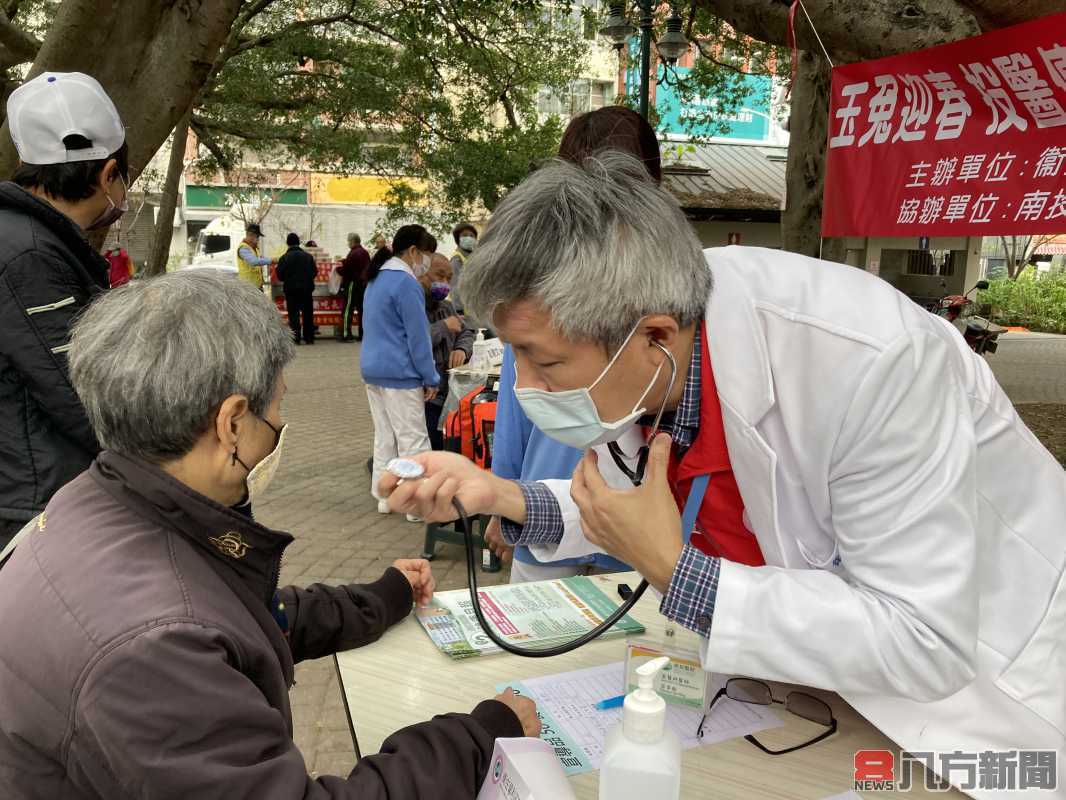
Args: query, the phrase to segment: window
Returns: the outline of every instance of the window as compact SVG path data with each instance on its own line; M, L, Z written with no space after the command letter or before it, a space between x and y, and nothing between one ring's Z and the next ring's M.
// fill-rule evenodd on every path
M596 109L611 105L614 103L614 84L610 82L600 81L594 81L591 87L591 100L590 104L592 109Z
M208 234L202 231L198 236L199 242L197 249L197 253L201 255L209 255L227 252L230 248L230 238L228 235L216 234Z
M593 14L585 14L583 21L583 38L588 41L595 41L598 35L599 22Z
M939 250L907 250L904 274L909 275L944 276L953 276L955 271L956 254L964 251Z
M538 95L537 106L538 112L545 115L557 114L566 118L613 104L615 96L614 83L607 81L595 81L583 79L575 81L560 95L545 87L541 89Z

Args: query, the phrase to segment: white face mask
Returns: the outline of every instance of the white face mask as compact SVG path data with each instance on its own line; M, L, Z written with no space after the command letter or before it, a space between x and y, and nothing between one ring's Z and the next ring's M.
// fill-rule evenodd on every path
M638 400L629 414L614 422L603 422L590 392L603 378L615 363L636 331L635 326L622 345L590 387L557 392L531 388L515 388L515 395L524 413L543 433L559 442L583 450L618 440L634 422L647 412L642 403L654 386L662 370L662 362L657 368L649 384Z
M466 252L472 252L472 251L476 245L477 239L472 236L467 235L465 236L461 236L459 240L459 247Z
M275 475L280 462L285 433L288 425L283 425L280 430L275 429L267 420L260 420L275 431L277 437L275 446L272 451L253 467L248 473L245 480L248 494L247 503L251 503L262 497ZM249 468L240 460L235 451L233 459L247 469Z
M426 274L429 270L432 262L432 256L423 253L417 256L411 266L411 269L414 277L419 278Z

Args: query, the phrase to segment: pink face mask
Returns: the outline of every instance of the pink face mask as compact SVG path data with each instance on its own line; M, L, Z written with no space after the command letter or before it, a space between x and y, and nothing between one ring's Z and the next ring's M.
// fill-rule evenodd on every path
M88 226L87 230L96 230L109 227L120 219L129 208L128 195L128 188L124 179L120 175L119 179L123 183L124 193L121 205L116 206L108 193L106 196L110 207L103 212Z

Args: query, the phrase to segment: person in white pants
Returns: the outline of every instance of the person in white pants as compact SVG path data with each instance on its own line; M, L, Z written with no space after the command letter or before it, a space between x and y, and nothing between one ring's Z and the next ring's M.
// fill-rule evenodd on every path
M392 244L392 254L380 249L370 264L364 304L363 340L360 363L374 425L374 446L371 491L378 503L379 513L390 513L387 504L377 493L376 488L389 461L399 456L409 456L431 449L424 414L424 403L436 395L441 380L434 363L423 288L416 279L428 269L437 241L420 225L406 225L398 230Z

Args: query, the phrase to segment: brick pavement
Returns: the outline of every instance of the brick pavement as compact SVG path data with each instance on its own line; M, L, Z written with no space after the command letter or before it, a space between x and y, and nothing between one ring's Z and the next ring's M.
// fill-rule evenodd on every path
M282 582L304 585L318 581L340 583L376 580L394 558L420 555L424 529L397 515L380 516L369 493L369 478L363 465L372 448L372 428L364 389L358 370L359 346L322 340L312 348L300 347L296 361L287 372L288 393L283 411L291 429L281 467L267 497L256 507L257 516L264 524L292 532L297 539L287 552L282 572ZM298 665L292 697L296 741L312 773L346 775L354 765L355 757L331 658ZM1009 336L1001 340L1000 351L989 359L997 376L1014 402L1066 402L1066 338ZM442 546L433 567L441 588L465 587L465 568L461 547ZM506 570L494 576L482 574L485 584L507 580Z
M264 525L291 532L296 539L286 552L281 578L287 584L368 582L376 579L395 558L420 556L425 529L398 515L379 515L370 494L369 477L363 465L372 450L372 428L364 387L358 373L359 344L343 344L328 339L298 348L296 360L285 375L288 389L283 408L284 419L290 426L281 466L265 499L256 505L256 516ZM347 775L355 763L355 757L331 657L297 665L296 684L291 693L296 742L313 774ZM433 569L441 588L465 587L465 555L460 547L441 545ZM479 574L486 585L508 579L506 570L494 575Z

